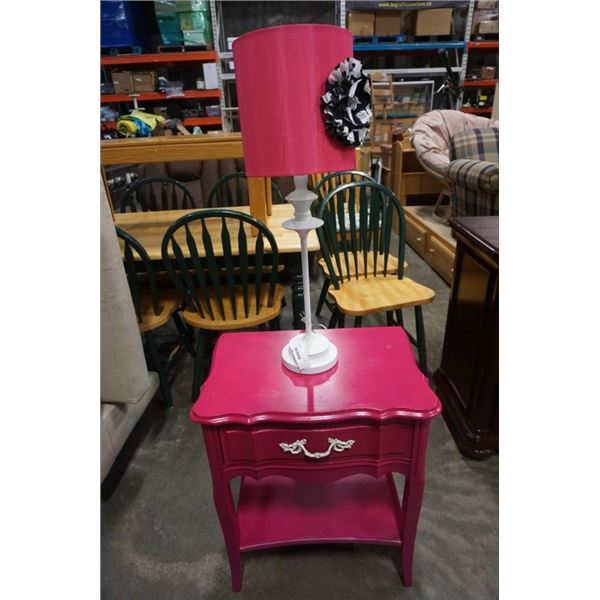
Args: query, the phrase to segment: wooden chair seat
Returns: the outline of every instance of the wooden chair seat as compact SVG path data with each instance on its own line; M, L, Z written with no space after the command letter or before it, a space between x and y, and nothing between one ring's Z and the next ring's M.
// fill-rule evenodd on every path
M249 291L249 306L248 317L245 317L243 294L241 287L235 287L235 304L238 318L234 318L231 300L228 296L223 298L224 320L221 314L216 294L211 290L210 297L211 305L215 320L211 319L206 309L206 303L202 300L202 306L205 312L204 318L198 313L188 309L183 311L183 317L186 322L194 327L207 330L218 331L236 330L253 327L270 321L279 315L284 292L284 287L276 283L272 306L267 306L269 286L264 284L261 290L261 308L256 315L256 298L253 285Z
M407 308L432 302L435 296L435 291L406 277L398 280L395 276L379 277L352 279L343 283L339 289L330 289L329 293L334 299L339 310L347 315L358 316L364 316L381 312Z
M398 264L398 258L391 255L388 258L387 270L388 274L394 274L397 272ZM373 252L369 252L367 256L367 268L370 275L374 274L374 256ZM328 268L325 259L321 258L318 262L319 266L322 268L325 278L329 279L330 277ZM363 262L363 252L357 252L357 257L360 274L364 273ZM383 258L380 254L377 259L377 274L383 273L384 267ZM349 261L350 271L350 275L356 275L356 269L353 256ZM345 279L348 275L348 270L344 260L342 258L341 262L342 274ZM404 263L404 268L407 268L408 264L405 260Z
M157 315L155 314L151 297L149 292L143 291L140 295L140 321L138 321L138 326L141 333L153 330L166 324L176 310L181 304L181 298L179 294L176 290L167 289L158 291L161 312Z

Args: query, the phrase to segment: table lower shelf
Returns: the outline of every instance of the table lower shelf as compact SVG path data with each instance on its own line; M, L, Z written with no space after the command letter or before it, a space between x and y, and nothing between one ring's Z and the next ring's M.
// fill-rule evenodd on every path
M391 489L386 476L377 478L367 475L357 474L332 483L320 484L301 482L287 477L269 476L257 481L249 477L244 477L241 485L238 510L240 538L240 547L243 552L287 545L322 543L371 543L397 546L401 545L397 520L399 505L395 489Z

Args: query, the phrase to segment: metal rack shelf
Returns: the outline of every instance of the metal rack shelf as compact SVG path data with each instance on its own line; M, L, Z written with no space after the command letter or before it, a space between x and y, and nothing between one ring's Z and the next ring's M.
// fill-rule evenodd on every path
M455 49L459 50L465 48L465 41L451 41L449 42L414 42L410 43L406 42L400 43L354 43L353 47L355 52L397 51L421 51L426 50Z
M464 87L495 87L498 83L498 79L488 80L468 80L470 79L464 81Z
M182 122L184 126L197 126L221 125L222 122L221 117L200 117L196 118L184 118ZM102 122L101 121L101 125L109 129L116 129L116 122L114 121Z
M172 62L214 62L217 58L216 52L212 51L193 51L189 52L172 52L145 54L133 54L109 56L101 56L101 66L131 65L136 64L158 64Z
M220 93L218 89L210 89L208 90L184 90L183 96L169 97L163 92L151 92L124 94L106 94L101 96L101 103L133 102L134 97L139 101L148 101L175 100L183 98L188 99L219 99Z

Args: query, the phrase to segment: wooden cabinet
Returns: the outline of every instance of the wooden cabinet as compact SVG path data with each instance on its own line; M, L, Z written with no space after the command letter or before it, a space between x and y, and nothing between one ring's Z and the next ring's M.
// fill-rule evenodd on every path
M410 207L404 206L406 230L406 241L443 279L451 285L454 275L454 268L456 248L456 241L452 236L449 227L436 221L432 217L432 206L422 206Z
M440 193L443 187L441 181L425 171L419 162L408 137L404 136L399 139L395 135L392 147L391 174L390 178L391 188L398 197L401 204L407 206L408 196L431 195L436 195Z
M449 305L441 364L433 377L433 382L443 404L443 416L461 452L469 457L480 458L496 453L498 449L498 332L499 262L498 217L462 217L449 220L458 237L456 272Z

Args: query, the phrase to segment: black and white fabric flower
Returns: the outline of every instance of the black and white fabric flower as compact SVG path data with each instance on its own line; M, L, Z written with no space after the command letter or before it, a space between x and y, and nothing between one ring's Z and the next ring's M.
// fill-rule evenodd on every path
M361 144L367 134L372 114L370 80L362 71L362 63L354 58L347 58L330 72L325 86L326 92L321 98L321 104L325 119L325 126L328 135L335 138L346 145L357 146Z

